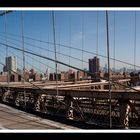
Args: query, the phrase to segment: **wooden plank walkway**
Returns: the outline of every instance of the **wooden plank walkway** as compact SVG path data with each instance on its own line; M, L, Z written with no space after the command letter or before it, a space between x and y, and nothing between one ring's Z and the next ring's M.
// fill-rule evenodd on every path
M41 118L29 113L24 112L13 108L2 104L0 104L0 129L3 130L35 130L60 130L75 129L79 129L79 128L71 126L57 122L50 120Z

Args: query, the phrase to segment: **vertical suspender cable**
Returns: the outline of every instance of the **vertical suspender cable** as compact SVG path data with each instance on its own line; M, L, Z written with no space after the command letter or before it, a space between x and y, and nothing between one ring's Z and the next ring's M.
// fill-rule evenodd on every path
M135 24L134 27L135 25L134 34L135 34L134 39L134 74L136 71L136 66L135 68L136 58L136 10L134 14L135 14L135 18L134 16L135 20Z
M113 65L114 71L115 73L115 27L116 29L115 25L116 27L115 22L115 10L114 13L114 55L113 53L114 60Z
M48 66L47 67L47 73L48 77L47 75L47 80L50 80L49 75L49 64L50 64L48 60L47 62ZM48 44L48 51L50 48L50 44ZM48 56L49 58L49 50L47 54ZM48 39L49 41L49 36Z
M25 110L26 108L26 98L25 85L25 60L24 47L24 17L22 12L21 11L22 21L22 42L23 56L23 77L24 91L24 100Z
M110 76L110 65L109 52L109 35L108 22L108 11L106 11L106 25L107 39L107 53L108 67L108 75L109 89L109 105L110 119L110 128L112 128L112 121L111 108L111 89Z
M7 38L7 24L6 11L5 12L5 17L4 15L5 19L5 33L6 37L5 35L6 47L6 65L7 77L8 89L8 93L9 91L9 86L10 74L8 60L8 51Z
M70 63L71 51L71 18L69 18L69 47L70 45L69 50L69 66L71 62ZM70 67L69 68L70 70Z
M96 39L96 77L97 79L97 74L98 68L97 67L98 63L97 65L98 61L98 10L96 13L96 36L97 34Z
M83 69L83 58L84 50L83 52L84 46L84 11L82 14L82 71ZM83 80L83 77L82 78Z
M39 58L39 66L41 69L41 58ZM41 56L41 49L38 50L40 54ZM41 32L40 34L40 39L41 41ZM38 43L41 45L39 46L42 46L41 43L42 42ZM27 56L26 59L27 63L28 61L27 60ZM27 69L27 66L26 67Z
M58 36L58 41L59 45L58 46L58 59L60 62L60 30ZM59 63L57 67L59 71Z
M55 57L55 63L56 77L56 88L57 98L57 102L58 100L58 80L57 67L57 58L56 49L56 45L55 32L55 21L54 12L52 10L52 14L53 28L54 41L54 45Z
M49 64L50 64L48 60L47 61L47 65L48 63L47 70L47 80L50 80L49 75ZM51 25L51 20L47 20L49 21L48 24L48 29L51 29L49 27L50 23ZM49 32L50 30L48 32L48 40L50 43L50 39ZM48 50L50 50L50 44L48 42L48 46L47 44L48 47ZM49 51L47 51L47 55L49 58Z

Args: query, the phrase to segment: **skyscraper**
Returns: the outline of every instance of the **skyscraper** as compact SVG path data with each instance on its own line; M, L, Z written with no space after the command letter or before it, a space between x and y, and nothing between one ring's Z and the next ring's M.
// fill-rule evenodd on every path
M48 67L46 70L46 77L48 81L49 79L50 69Z
M8 73L8 69L10 74L11 72L12 74L14 70L15 73L17 70L16 61L16 57L14 56L9 56L8 58L7 56L5 62L6 60L5 64L6 63L5 67L5 71L7 71Z
M99 58L95 57L93 59L89 59L89 72L92 73L98 73L99 71Z

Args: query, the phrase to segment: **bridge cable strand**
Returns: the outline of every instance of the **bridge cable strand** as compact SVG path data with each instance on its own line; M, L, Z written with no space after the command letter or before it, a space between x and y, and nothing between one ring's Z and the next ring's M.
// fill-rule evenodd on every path
M111 57L110 56L110 60L111 60L121 63L132 66L133 66L134 68L134 64L124 61L120 60L115 58L115 59ZM46 41L35 39L30 37L24 36L24 38L28 39L33 40L44 43L54 45L54 43L53 42L49 42L48 40L48 42ZM59 45L62 47L70 48L74 50L81 51L82 51L82 50L81 49L70 46L69 46L62 44L56 43L57 47ZM96 55L96 51L94 54L94 52L86 51L88 50L83 50L83 51L84 52L89 54ZM97 53L99 54L97 55L103 58L107 58L107 56ZM7 32L7 36L8 35L12 36L11 35L20 37L20 35L17 35L9 33L9 34ZM135 67L139 68L140 68L140 66L136 65L135 66ZM0 33L4 33L2 32L0 32Z
M32 82L30 81L26 81L41 91L42 93L47 94L47 92L43 89L38 86ZM71 106L70 107L64 102L60 100L57 101L61 103L66 106L67 106L71 109L76 109ZM11 69L9 70L14 73L19 75L19 74ZM1 65L5 66L1 61L0 64ZM20 77L24 79L24 77L22 76Z
M44 71L42 71L38 68L32 64L27 61L26 64L28 64L40 72L44 73L42 72ZM33 60L37 61L40 63L42 62L39 62L38 60L26 54L24 55L32 59ZM4 50L3 52L1 48L0 54L1 52L1 56L5 57L4 56ZM16 56L18 59L22 60L24 59L19 56L17 54ZM21 66L23 69L23 65L19 62L17 62L18 66ZM13 52L9 50L9 53L13 54L15 57L15 53L13 53ZM44 63L43 64L46 66ZM56 68L51 68L54 69Z
M24 41L24 44L37 48L44 49L42 50L49 52L54 53L56 52L51 50L35 45ZM57 54L61 55L72 58L74 59L82 62L82 60L76 57L62 53L60 53L60 49L60 45L58 45L59 49L59 51L56 51ZM17 41L20 42L22 41L15 39L7 37L11 40ZM17 44L14 43L10 41L6 41L13 44L17 46ZM83 62L88 64L88 62L83 60ZM4 37L1 35L0 35L0 36ZM18 46L19 46L20 45L18 45ZM29 49L28 48L28 50L29 50ZM48 56L49 56L49 55L48 54Z
M74 69L84 72L92 76L93 76L93 73L86 71L74 66L68 64L57 60L56 62L62 65L73 68ZM38 54L30 51L24 50L24 52L35 56L43 58L49 60L53 62L55 62L55 60L51 58L41 55ZM126 88L128 88L138 92L140 92L140 90L138 90L130 86L127 86L120 83L116 81L110 79L110 80L112 83L120 85ZM19 48L13 47L15 46L8 45L8 47L22 52L23 50ZM0 42L1 45L5 47L7 46L5 45L7 44L3 43ZM99 77L100 79L107 80L108 82L108 78L105 78Z
M5 33L6 37L5 35L6 48L6 67L5 65L6 69L7 73L8 71L7 76L8 90L8 93L10 89L9 88L10 73L9 70L10 67L8 63L8 52L7 39L7 16L6 15L7 11L5 11L4 15L5 23L4 21L5 25Z
M43 63L43 62L40 61L41 65L42 63L43 65L55 70L56 69L48 65ZM11 44L21 47L18 43L18 45L10 41L6 41L9 42ZM24 55L27 56L33 59L33 57L29 56L30 55ZM49 51L54 53L54 51L52 51L45 49L48 51L49 53ZM24 44L27 44L29 43L26 43L24 40ZM38 59L34 59L35 60L39 62ZM31 51L33 50L28 49L27 50ZM0 38L2 41L3 39ZM23 41L18 40L21 42ZM29 45L32 46L32 44ZM59 68L58 71L60 71ZM63 55L65 55L64 53ZM0 34L0 36L1 36L1 35ZM59 53L58 52L58 54L59 54ZM60 52L60 54L61 54L61 53ZM23 59L23 58L22 57L22 59ZM27 60L27 59L26 58L26 60Z
M56 54L58 54L57 57L58 56L57 58L60 62L60 46L59 44L58 47L58 53L57 52L56 50ZM58 35L58 41L60 45L60 31L60 29ZM59 71L60 67L59 68L60 65L58 63L57 69L57 73ZM60 72L61 74L61 71Z
M26 108L26 98L25 85L25 80L26 82L25 77L25 60L24 47L24 16L22 10L21 12L22 26L22 42L23 56L23 74L24 80L23 78L24 90L24 100L25 110Z
M136 10L134 13L134 19L135 17L134 23L135 21L134 28L134 74L136 71L136 66L135 68L136 60Z
M36 59L26 54L24 55L27 56L33 60L37 61L37 63L38 61L39 63L38 59ZM42 65L43 63L43 65L55 70L55 68L51 67L46 64L45 64L42 62L40 62ZM16 45L16 44L9 41L7 41L11 44L15 44L15 45L20 47L20 45ZM33 51L29 49L28 49L27 50L31 52ZM34 65L32 65L31 64L27 62L29 64L32 66ZM57 70L60 72L61 72L59 69ZM74 80L76 79L72 79L70 80ZM14 54L13 51L12 54ZM38 69L37 66L36 69ZM10 50L10 52L11 52L11 51ZM34 67L35 67L36 66L34 66ZM40 71L40 70L39 69L39 71Z
M46 94L46 91L45 91L38 86L33 83L29 81L26 81L31 84L35 87L41 91ZM12 72L19 75L18 73L12 70L9 71L13 71ZM4 64L0 62L1 65L6 66ZM23 78L25 77L21 76L22 79L25 79Z
M82 12L82 67L81 67L83 70L83 56L84 50L83 52L84 46L84 12Z
M98 80L98 69L97 71L98 67L97 69L98 61L97 63L98 57L98 11L96 11L96 77Z
M24 44L26 44L30 46L42 49L50 52L54 53L54 51L49 50L45 48L41 47L28 43L24 41ZM67 57L69 57L69 55L57 52L55 53L57 53ZM79 59L79 58L71 56L71 58L76 59L74 60L83 61ZM14 39L10 37L6 37L12 40L18 41L21 42L20 40ZM12 41L6 41L9 42L11 44L15 44L17 47L17 44L10 42ZM128 65L134 66L134 64L130 64L130 62ZM83 60L84 63L88 63L88 62ZM135 64L135 67L140 68L140 66L136 66ZM0 35L1 36L3 37L3 35ZM29 50L28 48L27 50ZM19 45L18 44L18 46L19 46ZM111 58L110 57L110 59L111 59ZM123 61L123 63L124 63L124 62Z
M71 17L69 17L69 46L71 46ZM71 58L70 60L71 56L71 48L69 48L69 65L71 65ZM59 46L60 48L60 45ZM70 67L69 68L70 70Z
M43 89L31 82L27 81L27 82L31 84L35 87L39 89L41 92L42 90L42 93L46 94L46 90L45 92ZM11 69L12 72L19 75L18 73L12 70ZM65 105L67 106L67 104L63 103L65 102L59 101L60 102ZM4 64L0 62L0 64L4 66ZM24 79L24 77L22 75L21 77ZM69 107L72 109L73 109L73 107Z
M62 53L56 52L57 54L61 54L61 55L69 57L70 56ZM75 57L71 57L74 59L80 61L83 61L81 59ZM13 44L17 46L21 46L19 45L18 45L10 41L7 41L11 44ZM29 44L31 46L37 47L37 46L24 42L24 44ZM54 51L51 51L47 49L44 50L46 50L54 53ZM88 62L83 60L84 61L83 62L88 64ZM33 51L29 49L28 49L26 50ZM76 80L72 78L71 80ZM42 47L38 47L41 48L42 50ZM1 35L0 34L0 36L1 36ZM18 41L19 41L19 40L18 39ZM38 61L38 60L37 59L37 61ZM93 65L93 64L92 63L92 65Z
M42 62L39 62L53 69L56 69L51 67L52 66L47 65ZM9 42L11 44L16 45L16 46L18 45L14 43L10 41L6 41ZM49 52L49 51L54 53L54 51L52 51L45 49L46 50ZM24 44L28 44L29 46L29 43L26 43L24 40ZM30 46L33 46L33 44L30 44ZM26 50L33 51L29 49L28 49ZM17 40L21 42L23 41ZM21 47L20 46L20 45L17 46ZM2 38L1 40L3 40ZM36 47L35 45L34 47ZM40 46L39 48L41 48ZM37 59L36 61L38 61ZM0 34L0 36L1 36L1 35ZM59 53L58 52L58 54L59 54ZM59 71L60 71L60 70L59 69Z
M39 65L41 69L41 64L40 61L41 63L41 58L39 58ZM42 52L40 48L38 52L41 54ZM41 32L40 34L40 40L41 38ZM41 41L39 45L41 46ZM28 68L27 67L27 69L28 69Z
M108 11L106 11L106 25L107 39L107 52L108 60L107 58L108 62L108 75L109 89L109 105L110 119L110 128L112 128L112 117L111 104L111 89L110 76L110 63L109 54L110 56L109 51L109 32L108 19Z
M115 71L115 36L116 32L115 34L116 30L116 24L115 26L116 18L116 14L114 10L114 47L113 56L114 60L113 63L114 73Z
M55 18L54 11L52 11L52 15L53 29L54 43L55 59L55 67L56 71L55 69L56 75L55 73L56 77L56 90L57 96L56 97L58 102L58 78L57 65L57 59L56 46L56 40L55 27Z

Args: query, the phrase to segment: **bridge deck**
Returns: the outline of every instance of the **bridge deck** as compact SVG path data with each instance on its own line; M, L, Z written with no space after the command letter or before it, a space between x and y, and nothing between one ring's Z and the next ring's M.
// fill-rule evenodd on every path
M77 89L80 87L89 87L97 85L107 85L107 82L99 82L97 83L83 83L75 84L65 83L58 85L58 92L60 96L64 96L69 95L73 97L77 97L96 98L109 99L109 93L108 89L99 89L83 88ZM35 93L51 95L56 95L56 86L54 82L50 83L40 84L39 86L39 83L35 85L37 85L37 87L36 87L32 85L25 84L25 88L24 85L20 83L18 85L18 83L14 85L14 84L9 85L11 91L18 92L23 92L24 90L27 92L31 93ZM114 99L118 99L135 100L140 100L140 93L133 90L127 89L123 90L111 90L111 98ZM3 85L0 85L0 87L2 87L7 88L7 84ZM41 89L43 90L40 90Z

